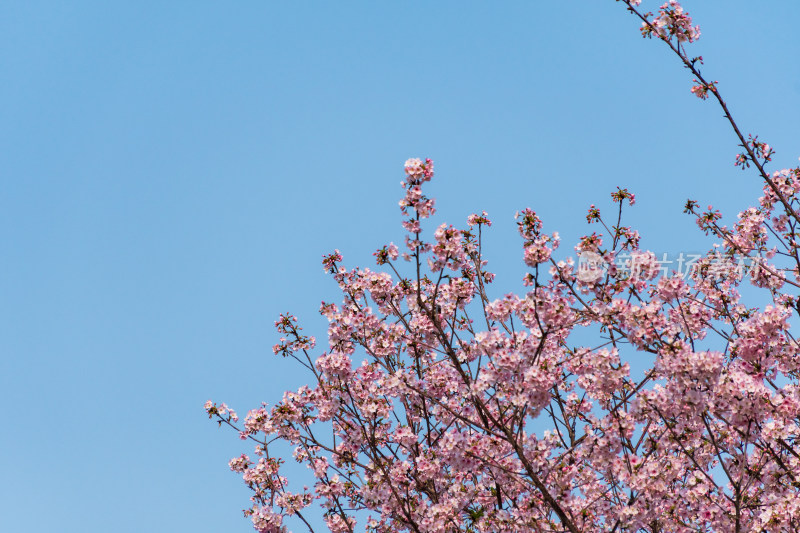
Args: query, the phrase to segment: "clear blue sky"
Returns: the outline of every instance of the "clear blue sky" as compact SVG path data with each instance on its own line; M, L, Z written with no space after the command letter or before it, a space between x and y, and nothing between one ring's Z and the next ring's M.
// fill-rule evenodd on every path
M487 237L487 253L500 277L496 294L521 287L521 251L512 216L527 205L541 213L547 229L561 231L567 251L587 229L583 219L587 205L609 206L608 194L619 184L638 194L630 220L641 230L644 245L658 251L703 250L709 245L681 209L687 197L722 207L729 220L758 197L757 177L734 168L735 141L717 108L690 95L691 79L661 43L640 39L637 22L612 0L577 0L566 2L166 2L3 2L0 9L0 391L5 414L0 431L0 530L11 532L248 532L252 526L240 513L250 495L226 461L245 450L233 433L219 430L205 418L201 404L210 397L244 411L303 383L296 367L271 355L277 313L291 309L321 338L326 324L316 312L321 299L336 299L335 284L322 273L320 255L339 247L348 265L371 265L375 248L403 237L397 205L403 160L415 156L435 158L438 174L430 188L441 210L436 220L461 224L470 212L486 209L496 224ZM773 170L796 164L800 152L800 50L798 1L688 0L684 3L704 32L694 50L705 57L708 77L718 80L745 132L758 133L778 151Z

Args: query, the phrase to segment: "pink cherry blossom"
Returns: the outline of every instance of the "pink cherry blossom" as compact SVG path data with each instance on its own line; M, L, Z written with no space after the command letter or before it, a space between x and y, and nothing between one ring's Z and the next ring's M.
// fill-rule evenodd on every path
M703 60L687 56L685 47L699 38L699 30L678 1L668 1L655 15L638 11L640 0L621 0L642 25L643 35L662 41L695 77L694 95L720 104L740 144L737 164L755 173L763 183L763 195L734 218L689 199L684 208L711 242L687 274L667 270L653 251L641 249L639 231L622 223L636 196L620 186L611 195L611 220L592 204L585 219L592 227L564 254L559 250L560 234L544 232L545 222L529 207L515 216L525 272L520 293L493 294L483 240L492 224L485 212L468 216L466 226L426 226L436 203L424 193L435 172L431 159L407 159L400 205L405 251L391 243L375 251L376 269L348 267L338 250L323 257L322 265L341 291L341 302L322 302L318 311L329 322L324 343L304 334L298 318L288 313L278 317L274 354L292 358L308 375L308 384L248 411L242 423L226 403L205 402L206 415L255 444L254 455L241 454L228 462L253 494L245 514L258 532L279 532L321 524L333 532L599 532L779 532L800 530L800 347L791 329L800 314L800 214L800 167L767 172L774 148L755 137L743 137L716 85L697 70ZM309 488L287 477L284 455L308 467Z

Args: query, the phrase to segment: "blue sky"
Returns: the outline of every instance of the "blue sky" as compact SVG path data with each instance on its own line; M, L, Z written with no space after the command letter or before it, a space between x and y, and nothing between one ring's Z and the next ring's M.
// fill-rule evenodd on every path
M250 449L206 420L201 405L211 397L243 412L305 382L297 367L272 356L273 321L283 310L297 313L309 333L324 337L325 321L316 313L320 300L337 300L336 287L319 265L321 255L339 247L348 266L370 266L374 249L403 237L398 208L403 161L409 157L432 157L438 172L428 191L438 199L439 213L429 228L445 221L461 224L469 213L485 209L496 223L485 239L488 257L499 276L495 295L520 288L521 254L513 213L529 205L543 217L546 230L561 232L566 250L588 229L583 218L588 205L609 206L609 192L622 185L638 195L628 220L642 232L644 245L656 251L703 251L709 244L681 209L687 197L722 208L729 220L759 196L757 176L733 168L736 142L717 108L690 95L691 79L661 43L640 39L637 22L612 0L577 0L569 2L238 2L5 2L0 10L0 393L7 412L0 433L0 530L31 532L252 531L240 512L250 496L237 475L227 471L227 459ZM793 0L768 2L687 0L684 4L704 33L695 45L745 131L758 134L778 151L772 170L795 165L800 154L800 44L796 32L800 3Z

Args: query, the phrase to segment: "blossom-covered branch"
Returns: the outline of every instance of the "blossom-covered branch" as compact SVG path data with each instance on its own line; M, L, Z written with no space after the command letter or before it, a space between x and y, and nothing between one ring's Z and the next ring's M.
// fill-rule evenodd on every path
M714 82L707 82L684 49L701 35L686 11L675 0L662 5L657 15L638 12L639 0L622 0L642 21L642 34L665 41L697 79L693 92L702 99L714 95L745 149L739 163L753 165L764 180L763 196L728 228L717 210L688 201L685 209L715 241L686 274L666 270L653 252L641 249L638 230L624 224L624 213L635 205L635 195L622 187L611 193L612 218L592 204L585 219L596 230L574 243L574 256L561 255L561 240L531 208L517 213L521 258L527 268L521 294L492 295L493 275L481 244L492 224L487 212L470 215L463 226L425 227L436 206L424 189L435 174L431 159L409 159L404 166L402 210L403 245L387 244L374 252L376 268L347 268L338 250L323 257L323 268L341 288L342 302L323 302L319 311L330 322L324 347L303 332L296 317L286 313L275 323L280 336L274 354L293 358L308 371L309 384L271 405L250 410L242 423L226 404L206 403L207 415L256 443L254 459L242 454L229 463L254 493L247 514L261 533L283 531L292 520L311 531L315 506L332 532L502 532L612 532L797 531L800 527L800 346L791 331L792 315L799 313L800 259L797 247L800 167L767 174L764 165L773 157L772 147L741 134ZM294 460L308 467L314 487L300 486L282 474L285 459L272 454L277 440L292 447Z

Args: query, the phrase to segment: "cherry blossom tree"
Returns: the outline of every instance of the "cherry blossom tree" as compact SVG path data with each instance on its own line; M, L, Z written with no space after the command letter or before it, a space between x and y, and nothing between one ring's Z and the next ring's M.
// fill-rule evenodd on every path
M486 213L470 215L464 227L439 226L429 238L424 223L436 210L423 188L435 175L432 160L409 159L405 164L404 196L400 203L406 237L402 246L388 244L375 253L377 269L347 269L338 251L326 256L322 264L342 290L341 303L323 303L319 312L329 320L327 345L319 348L289 313L275 322L281 337L273 352L294 359L307 370L310 384L285 395L275 406L251 409L242 422L226 404L206 402L208 416L256 443L254 457L243 455L229 462L253 492L248 514L259 532L283 531L289 523L314 531L309 512L321 506L327 528L334 532L371 531L701 532L800 531L800 346L789 329L800 289L799 214L800 168L767 171L774 150L756 137L745 137L729 111L717 84L701 74L702 58L689 56L686 47L701 35L687 12L674 0L662 5L655 14L640 11L640 0L620 0L640 22L643 36L662 41L693 75L692 93L720 105L742 148L732 163L756 172L765 185L756 205L740 213L733 227L722 225L720 212L689 200L684 208L717 244L687 272L665 271L653 253L639 249L639 233L623 224L623 214L636 200L625 188L612 193L613 216L592 205L585 218L599 229L574 245L578 260L555 258L559 234L545 232L538 214L528 208L516 216L526 266L526 294L490 298L488 287L494 279L482 252L483 231L492 225ZM293 459L308 466L317 482L310 488L294 483L281 474L285 459L273 453L278 440L294 448ZM592 346L575 341L575 328L597 332ZM631 371L630 359L646 353L651 364L642 371Z

